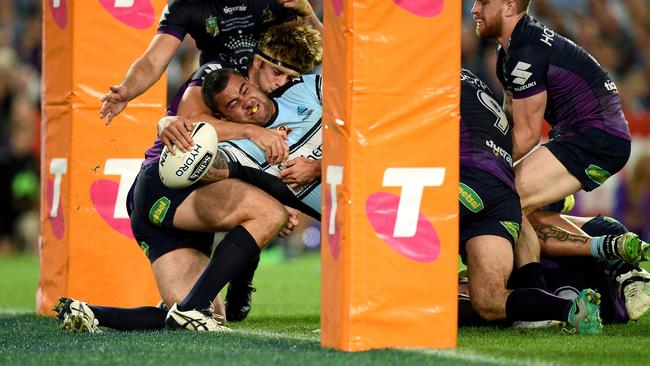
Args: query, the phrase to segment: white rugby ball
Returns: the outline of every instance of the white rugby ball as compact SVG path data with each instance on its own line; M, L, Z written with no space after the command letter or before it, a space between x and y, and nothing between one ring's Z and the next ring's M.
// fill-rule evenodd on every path
M195 122L191 134L194 144L185 154L174 145L174 154L165 146L163 149L159 162L159 176L164 185L168 187L178 189L187 187L193 184L202 178L212 164L216 156L218 147L218 137L214 128L209 124L205 122Z

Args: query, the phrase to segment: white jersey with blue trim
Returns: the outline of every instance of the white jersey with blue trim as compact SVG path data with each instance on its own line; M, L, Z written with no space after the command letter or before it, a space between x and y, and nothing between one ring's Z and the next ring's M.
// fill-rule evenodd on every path
M290 82L270 95L277 108L277 115L266 128L280 128L289 131L287 143L289 147L289 160L300 156L319 161L322 157L322 92L321 85L323 76L315 74L308 74L295 79ZM264 171L274 176L279 177L282 166L269 164L265 160L265 151L249 140L234 140L221 142L219 146L230 162L238 162L244 166L253 167ZM300 200L320 213L321 209L321 195L320 178L313 182L291 190Z

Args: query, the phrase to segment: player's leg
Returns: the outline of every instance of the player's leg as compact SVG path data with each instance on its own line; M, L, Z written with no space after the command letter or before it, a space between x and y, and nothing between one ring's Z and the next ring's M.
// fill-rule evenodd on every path
M502 237L491 235L483 235L470 239L466 244L468 267L470 297L473 306L484 319L489 320L531 321L550 320L565 321L572 325L582 334L597 334L602 332L602 325L599 315L599 295L591 290L584 290L575 301L564 299L537 288L527 288L511 290L506 289L507 280L512 269L513 257L510 241Z
M170 316L195 309L199 310L207 308L218 293L230 280L255 258L267 243L276 236L287 220L287 212L281 204L260 190L236 179L229 179L201 187L192 192L176 211L174 218L174 227L185 230L198 231L215 231L230 230L214 251L212 258L188 295L184 300L170 310Z
M630 320L638 320L645 317L650 316L650 273L637 265L628 263L621 261L607 261L605 265L606 271L611 277L615 279L619 289L618 293L620 297L613 301L623 301ZM590 235L596 236L601 235L622 235L630 231L626 227L616 220L612 218L600 215L595 217L583 217L569 216L566 218L579 226Z

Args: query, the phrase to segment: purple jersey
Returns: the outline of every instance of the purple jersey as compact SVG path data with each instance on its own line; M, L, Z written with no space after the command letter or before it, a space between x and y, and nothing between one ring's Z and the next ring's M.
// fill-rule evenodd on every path
M178 109L183 95L187 89L192 86L201 86L206 75L215 70L226 68L236 68L230 64L223 62L208 62L195 71L190 77L179 89L171 103L168 107L166 113L167 116L173 116L177 115ZM159 137L156 137L153 146L148 149L145 153L145 160L143 165L146 165L158 162L164 146ZM243 72L244 76L247 73Z
M201 50L201 63L212 61L222 61L241 66L246 66L249 62L261 33L271 26L295 19L296 15L295 11L285 8L275 0L260 0L252 1L230 0L172 0L164 9L158 27L158 32L173 35L182 41L188 32L196 42L197 47Z
M467 69L461 69L461 95L460 108L461 112L460 125L460 164L477 168L494 175L515 191L512 155L512 138L509 124L504 112L487 85Z
M535 95L545 90L549 93L544 117L553 128L555 133L575 134L588 128L597 128L610 134L627 140L631 139L628 125L622 110L621 100L615 85L607 73L590 54L570 40L556 33L532 17L526 14L517 24L512 34L507 51L499 46L497 62L497 75L506 90L510 91L514 99L520 99Z

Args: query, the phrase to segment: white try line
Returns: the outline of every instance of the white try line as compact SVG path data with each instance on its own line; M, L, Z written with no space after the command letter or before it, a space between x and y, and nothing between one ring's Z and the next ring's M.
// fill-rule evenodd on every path
M394 349L400 351L426 354L440 358L450 360L457 360L465 364L496 365L511 365L534 366L551 366L556 364L552 363L529 360L513 359L480 354L467 350L443 350L421 349ZM295 334L288 334L280 332L257 329L237 329L236 332L252 335L273 338L278 338L301 341L314 342L319 342L319 332L313 331L313 336L306 336Z
M35 314L35 310L31 308L0 308L0 315L18 315Z

